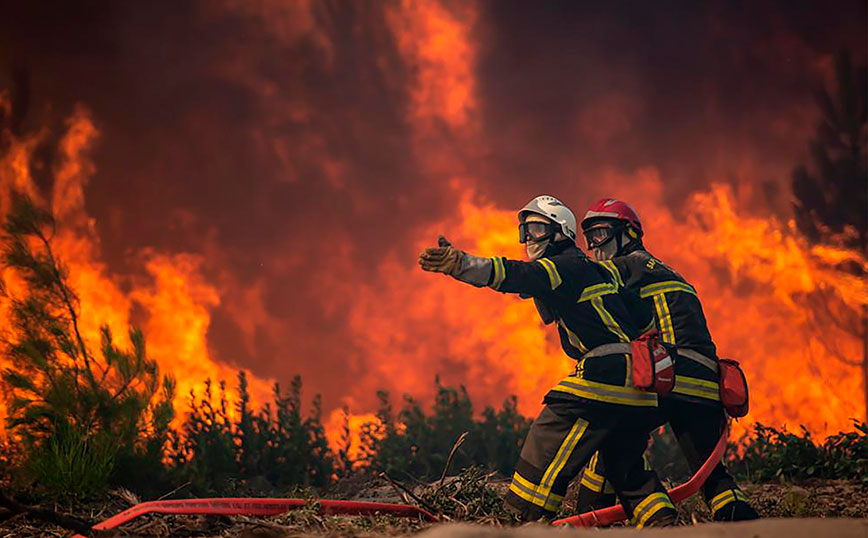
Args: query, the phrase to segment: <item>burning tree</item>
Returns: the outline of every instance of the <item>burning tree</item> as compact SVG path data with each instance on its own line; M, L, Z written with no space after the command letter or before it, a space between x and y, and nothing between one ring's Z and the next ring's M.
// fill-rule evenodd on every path
M868 254L868 141L868 95L866 91L866 66L853 67L848 53L840 53L836 60L837 92L822 89L815 95L822 115L810 147L813 164L812 170L800 165L794 172L792 182L796 223L799 230L813 243L847 247ZM860 367L863 373L865 412L868 418L868 304L859 311L852 311L835 298L821 295L810 301L812 316L824 326L846 331L857 336L864 343L862 360L847 356L835 348L835 335L823 334L820 338L829 354L848 364ZM866 276L860 265L844 264L839 268L861 278Z
M10 327L2 339L3 352L13 365L2 373L8 410L7 425L11 433L18 436L28 450L28 468L47 489L64 494L87 493L105 485L117 463L136 459L136 465L123 465L126 470L141 468L144 461L159 466L169 424L173 416L174 382L170 376L161 377L156 363L146 355L144 334L133 328L129 334L131 349L125 350L116 345L108 326L102 326L99 353L84 339L80 326L80 305L75 292L68 283L68 273L52 249L52 239L56 226L52 213L41 208L24 195L15 194L2 229L2 262L19 293L2 290L10 305Z

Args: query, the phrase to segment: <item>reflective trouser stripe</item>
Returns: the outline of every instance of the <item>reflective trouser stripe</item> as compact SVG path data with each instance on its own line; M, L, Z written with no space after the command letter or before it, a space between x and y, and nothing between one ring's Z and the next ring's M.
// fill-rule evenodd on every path
M581 482L582 486L596 493L602 493L606 494L610 493L614 493L614 489L611 484L602 476L596 473L589 468L586 468Z
M573 425L562 442L553 459L549 464L544 473L539 485L534 484L522 476L516 471L513 476L513 480L510 486L510 491L526 501L550 511L556 512L563 500L563 496L552 493L552 488L558 476L571 456L589 425L586 420L579 418Z
M574 424L559 448L554 459L547 468L543 476L540 486L540 493L547 494L550 492L556 478L561 471L577 445L590 423L580 417Z
M581 485L595 492L599 493L602 491L605 480L606 479L595 471L599 456L599 452L595 452L586 466L584 470L583 476L581 481Z
M576 377L567 377L550 390L557 391L592 400L624 405L656 407L657 403L657 397L656 393L644 391L637 389L594 382Z
M489 286L494 289L497 290L506 278L505 270L505 266L502 258L498 257L492 257L494 275L491 283Z
M539 487L523 477L517 472L515 472L509 490L522 499L532 504L542 507L546 510L557 512L563 500L563 496L550 493L544 495L538 491Z
M554 290L562 284L562 279L558 272L554 262L546 258L542 258L536 261L541 264L546 271L548 275L550 282L552 291Z
M676 375L675 384L672 393L680 394L718 401L720 400L719 387L718 383L714 381L710 381L702 379Z
M601 493L604 487L605 479L586 468L581 481L582 486L596 493Z
M668 495L662 492L658 492L650 495L637 505L633 514L633 523L638 528L642 528L649 519L657 512L662 509L667 508L675 509Z
M584 470L583 476L581 481L581 485L586 488L597 493L614 493L614 489L609 481L601 474L596 471L599 458L599 451L594 454ZM643 455L643 466L645 470L653 470L647 456Z
M719 494L709 501L709 507L713 513L716 512L727 505L738 500L745 502L749 502L747 497L740 489L730 489Z

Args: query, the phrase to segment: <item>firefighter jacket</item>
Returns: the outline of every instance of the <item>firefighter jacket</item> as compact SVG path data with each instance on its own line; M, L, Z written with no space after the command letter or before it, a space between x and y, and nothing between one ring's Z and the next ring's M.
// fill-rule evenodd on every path
M645 321L649 319L655 324L662 341L675 347L677 356L675 362L676 382L670 397L703 403L719 402L718 373L702 363L710 363L716 367L717 360L716 349L709 332L703 310L695 289L677 272L643 249L637 249L627 254L599 263L608 270L619 285L625 288L628 296L625 300L634 316L634 320L644 327L643 332L652 326L645 326ZM707 360L699 362L686 356L698 354Z
M612 404L649 407L656 406L656 394L631 387L629 354L619 353L584 359L584 355L589 351L606 344L627 344L640 334L624 302L615 281L606 269L589 258L570 241L562 241L549 246L547 256L532 262L510 260L502 257L492 258L492 273L487 286L499 291L531 297L556 321L562 346L566 354L578 361L575 373L563 380L547 394L546 401L581 399Z

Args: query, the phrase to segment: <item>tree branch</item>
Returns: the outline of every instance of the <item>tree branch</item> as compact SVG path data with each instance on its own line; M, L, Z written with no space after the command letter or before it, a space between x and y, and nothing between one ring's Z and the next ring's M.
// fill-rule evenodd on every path
M61 514L49 509L27 506L19 503L7 496L0 489L0 505L15 514L23 514L76 532L83 535L88 536L92 533L92 524L76 517Z

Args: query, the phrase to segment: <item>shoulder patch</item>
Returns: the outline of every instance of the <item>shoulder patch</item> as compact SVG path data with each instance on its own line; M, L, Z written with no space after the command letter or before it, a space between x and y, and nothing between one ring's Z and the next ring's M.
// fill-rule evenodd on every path
M645 265L647 269L652 270L658 262L653 258L650 258L646 263Z

